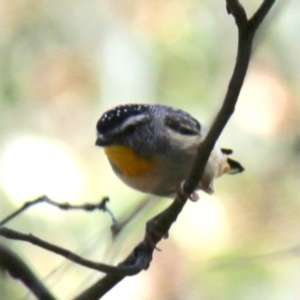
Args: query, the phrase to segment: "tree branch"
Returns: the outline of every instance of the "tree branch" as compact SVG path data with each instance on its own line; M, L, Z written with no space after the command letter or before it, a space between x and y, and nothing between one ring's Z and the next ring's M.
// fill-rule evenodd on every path
M244 8L239 2L238 0L226 0L226 5L227 11L228 13L233 15L235 19L236 23L238 27L243 27L247 22L247 17L246 12Z
M254 27L254 30L256 30L260 25L263 21L266 16L274 4L276 0L269 0L267 1L265 0L256 12L249 21L250 27Z
M33 200L25 202L20 208L11 214L9 215L0 222L0 226L5 224L26 210L31 207L37 204L42 203L46 203L48 204L64 210L84 210L86 211L101 210L108 213L111 216L113 223L117 221L116 220L113 215L111 211L108 209L106 205L109 200L109 198L108 197L104 197L100 202L95 204L93 203L87 203L80 205L72 205L67 202L61 203L55 202L45 195L43 195Z
M14 278L21 280L26 287L39 299L44 300L56 300L25 263L19 256L9 249L2 244L0 244L0 268L2 268L8 272Z
M1 226L0 229L0 235L5 237L9 239L25 241L62 256L82 266L102 272L117 275L127 276L131 276L136 274L149 266L149 263L145 263L145 261L149 261L149 258L145 257L145 255L140 255L135 263L131 265L117 267L91 261L84 258L68 250L45 241L31 234L24 234L14 230Z
M234 69L223 104L204 141L199 145L197 158L192 168L190 175L186 181L184 187L187 194L192 193L196 188L204 172L204 170L210 154L215 144L234 111L236 103L246 75L251 56L252 45L255 33L264 18L276 0L265 0L254 15L255 16L248 21L244 22L244 18L246 18L240 3L236 0L226 0L227 6L234 17L238 28L238 45L236 62Z

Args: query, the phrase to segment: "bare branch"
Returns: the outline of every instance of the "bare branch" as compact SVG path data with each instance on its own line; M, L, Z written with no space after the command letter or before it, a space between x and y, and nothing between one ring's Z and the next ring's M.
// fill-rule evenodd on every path
M5 237L9 239L26 241L33 244L57 254L62 256L80 265L106 273L125 276L129 276L134 275L141 271L142 269L146 269L149 265L149 263L144 261L150 261L146 259L145 260L145 256L140 256L138 260L133 264L129 266L123 267L124 266L116 267L91 261L83 258L72 252L68 250L50 243L38 238L31 234L24 234L19 232L2 226L0 229L0 235Z
M240 26L241 22L237 21L238 33L238 46L236 62L234 69L223 104L203 143L200 144L198 148L198 154L189 177L186 181L184 187L187 194L192 193L195 189L203 174L210 153L224 128L234 111L237 100L244 81L250 60L253 40L258 27L262 20L261 18L266 16L267 13L270 9L275 0L265 0L257 12L261 11L256 18L247 21L246 25ZM231 7L233 7L232 14L234 14L235 20L240 19L241 9L237 8L242 5L237 1L231 0L227 0L227 4ZM259 24L253 23L256 20Z
M235 19L236 23L238 27L243 27L247 22L247 17L246 12L244 8L239 2L238 0L226 0L226 5L227 11L228 13L233 15Z
M254 27L256 29L258 28L270 10L274 4L276 0L265 0L260 7L252 17L249 21L250 27Z
M113 215L111 211L107 208L107 203L110 199L108 197L104 197L100 202L95 204L93 203L87 203L79 205L74 205L67 203L69 202L59 203L52 200L48 197L49 196L44 195L32 200L24 203L23 206L5 218L0 222L0 226L5 224L23 212L27 209L37 204L42 203L46 203L48 204L64 210L84 210L86 211L101 210L108 213L111 216L113 223L117 221L116 220Z
M2 244L0 244L0 267L7 271L11 276L22 281L24 285L26 285L29 290L39 299L44 300L55 300L55 299L42 283L20 257L13 252Z
M34 205L45 201L45 196L41 196L34 200L30 201L24 203L22 207L17 210L5 218L0 222L0 226L5 224L20 214L28 208Z

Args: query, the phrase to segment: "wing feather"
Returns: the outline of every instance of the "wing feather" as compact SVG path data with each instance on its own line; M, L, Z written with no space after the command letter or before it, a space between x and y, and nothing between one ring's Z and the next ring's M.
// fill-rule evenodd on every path
M191 116L188 114L180 110L175 110L165 115L164 120L165 125L172 130L183 135L199 135L201 130L201 126L199 122Z

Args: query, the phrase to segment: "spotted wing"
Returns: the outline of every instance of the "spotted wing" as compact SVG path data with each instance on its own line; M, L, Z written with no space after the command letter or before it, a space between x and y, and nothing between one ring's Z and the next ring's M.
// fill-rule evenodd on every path
M183 111L179 110L175 110L165 115L164 122L166 126L167 127L176 132L183 135L199 135L201 130L201 126L200 124L197 120L187 113Z

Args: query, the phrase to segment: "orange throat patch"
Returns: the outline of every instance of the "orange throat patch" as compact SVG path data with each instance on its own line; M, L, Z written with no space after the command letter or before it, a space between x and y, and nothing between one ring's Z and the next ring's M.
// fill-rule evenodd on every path
M141 176L151 170L154 166L154 160L152 159L148 160L140 157L130 148L123 146L117 146L113 145L115 146L110 146L103 148L111 164L117 168L119 172L120 172L126 176L135 177Z

